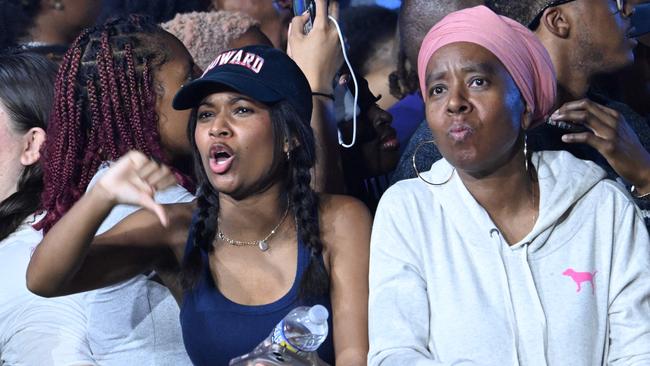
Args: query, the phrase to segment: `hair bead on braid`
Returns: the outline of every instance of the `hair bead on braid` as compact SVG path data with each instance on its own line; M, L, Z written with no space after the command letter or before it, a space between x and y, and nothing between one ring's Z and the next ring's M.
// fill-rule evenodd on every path
M152 68L160 67L168 57L163 43L165 35L163 29L141 17L133 16L127 19L117 19L100 26L86 30L75 40L66 54L60 67L55 86L55 97L44 155L44 174L45 188L42 196L43 208L48 212L38 226L46 232L55 224L84 193L90 181L103 162L116 160L129 150L136 149L168 165L170 161L161 148L156 109L157 96L154 92ZM192 183L189 177L172 168L181 184L191 190Z

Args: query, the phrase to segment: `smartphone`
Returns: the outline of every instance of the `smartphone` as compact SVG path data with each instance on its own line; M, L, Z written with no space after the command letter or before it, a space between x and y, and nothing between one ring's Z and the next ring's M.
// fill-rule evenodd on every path
M590 131L591 130L583 125L581 125L568 121L558 120L554 120L549 117L546 122L547 125L560 129L569 133L578 133Z
M299 16L303 14L307 11L309 12L309 19L305 25L305 26L303 31L305 35L311 31L315 17L316 13L316 6L314 0L293 0L293 10L294 16Z

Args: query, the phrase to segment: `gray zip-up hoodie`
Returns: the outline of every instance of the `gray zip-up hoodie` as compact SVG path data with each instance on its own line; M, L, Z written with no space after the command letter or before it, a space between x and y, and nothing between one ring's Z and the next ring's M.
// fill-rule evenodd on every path
M638 210L627 193L614 182L604 179L605 173L594 164L577 159L567 152L540 152L532 156L538 172L540 191L540 214L531 232L519 242L509 246L487 213L469 193L455 172L449 182L440 186L429 186L416 178L399 182L388 190L381 199L373 226L370 265L369 331L370 341L369 365L386 365L650 365L650 241ZM444 159L437 162L425 176L428 181L442 182L452 174L452 167Z

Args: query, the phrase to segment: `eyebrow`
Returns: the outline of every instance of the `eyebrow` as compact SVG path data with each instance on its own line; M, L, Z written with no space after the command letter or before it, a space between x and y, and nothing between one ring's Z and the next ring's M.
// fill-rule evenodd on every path
M477 73L475 72L491 75L495 74L495 69L492 63L486 62L479 63L471 63L461 67L461 71L464 73ZM437 72L428 74L425 80L425 85L429 85L432 81L441 79L445 77L448 71L441 71Z
M240 101L244 101L252 103L255 101L250 98L243 96L236 96L231 98L228 101L229 104L234 104Z
M232 105L240 101L245 101L253 103L255 102L251 99L243 96L235 96L230 98L229 98L227 102L228 104ZM205 106L212 108L214 108L215 104L205 99L196 107L199 108Z
M214 108L214 104L211 102L204 100L198 104L197 109L201 107L206 106L212 108Z

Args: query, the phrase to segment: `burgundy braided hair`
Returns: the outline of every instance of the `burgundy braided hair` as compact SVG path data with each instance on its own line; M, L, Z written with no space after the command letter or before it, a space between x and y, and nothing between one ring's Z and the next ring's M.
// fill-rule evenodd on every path
M92 178L103 162L116 160L129 150L136 149L158 161L168 164L172 161L162 150L158 128L158 118L155 109L157 97L153 87L153 71L168 61L162 41L165 34L163 30L143 17L133 16L127 19L116 19L94 28L86 29L73 43L65 55L56 78L53 111L49 122L48 137L44 151L44 190L42 196L42 208L48 213L38 226L46 232L58 221L83 194ZM172 167L181 185L192 191L193 183L189 177Z

